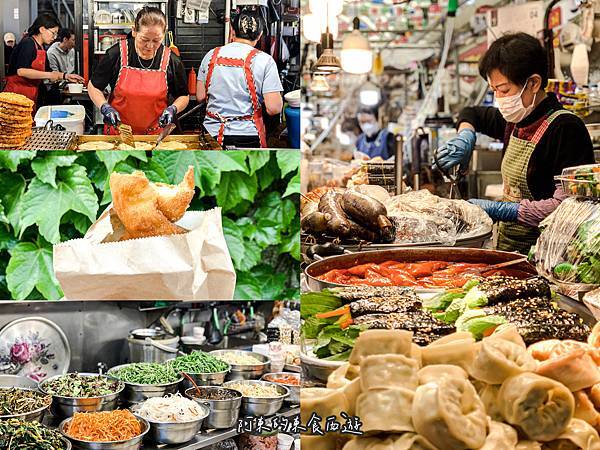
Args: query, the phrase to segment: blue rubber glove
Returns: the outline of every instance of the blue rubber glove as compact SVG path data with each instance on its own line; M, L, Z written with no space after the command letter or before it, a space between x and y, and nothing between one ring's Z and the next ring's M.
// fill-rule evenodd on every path
M177 109L175 105L171 105L164 110L160 117L158 122L161 127L164 127L174 122L175 119L177 114Z
M432 168L448 171L459 164L463 170L467 168L476 142L476 135L473 130L465 128L458 132L457 136L451 139L444 145L438 149L437 156L439 165L434 162Z
M104 103L100 110L103 116L104 123L111 126L116 127L121 121L120 116L116 109L115 109L108 103Z
M519 207L519 202L508 202L494 201L482 199L468 199L469 202L482 208L494 221L511 222L517 222Z

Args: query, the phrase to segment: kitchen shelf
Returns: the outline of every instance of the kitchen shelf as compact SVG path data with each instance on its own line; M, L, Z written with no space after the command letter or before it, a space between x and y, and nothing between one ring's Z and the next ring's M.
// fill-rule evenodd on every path
M143 4L152 3L166 3L169 1L167 0L150 0L152 1L146 0L119 0L119 4L139 3ZM115 1L113 0L95 0L96 3L112 3Z
M133 25L134 24L98 24L94 26L99 29L131 29Z

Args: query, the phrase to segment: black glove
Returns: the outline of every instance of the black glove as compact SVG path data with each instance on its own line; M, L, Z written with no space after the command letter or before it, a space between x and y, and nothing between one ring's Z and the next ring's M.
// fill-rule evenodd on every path
M103 116L104 124L111 125L116 128L121 121L120 116L116 109L113 108L108 102L102 105L100 110Z
M160 117L158 122L160 126L164 128L166 126L173 123L176 117L177 113L177 109L175 105L171 105L164 110Z

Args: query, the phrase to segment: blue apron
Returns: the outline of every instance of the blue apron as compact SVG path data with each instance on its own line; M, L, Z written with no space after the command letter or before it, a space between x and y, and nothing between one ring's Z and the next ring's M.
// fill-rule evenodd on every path
M388 155L388 146L387 141L389 133L388 129L383 129L378 132L376 139L371 142L367 141L367 137L364 133L359 136L357 142L357 150L369 156L370 158L381 157L384 159L388 159L391 155Z

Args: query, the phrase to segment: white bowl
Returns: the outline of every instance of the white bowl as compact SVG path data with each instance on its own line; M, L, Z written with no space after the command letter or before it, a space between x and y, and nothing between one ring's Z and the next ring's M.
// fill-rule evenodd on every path
M71 83L67 84L67 86L68 92L73 94L76 93L82 93L83 91L83 84L77 83Z
M294 90L296 91L291 91L287 93L284 97L285 99L291 107L300 107L301 101L301 91L299 90Z

